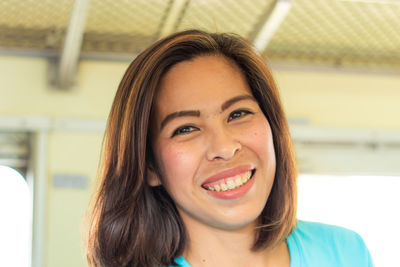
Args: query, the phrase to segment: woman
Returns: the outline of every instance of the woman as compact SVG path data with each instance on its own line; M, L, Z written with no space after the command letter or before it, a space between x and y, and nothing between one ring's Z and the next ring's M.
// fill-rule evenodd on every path
M271 72L261 58L246 41L237 36L226 34L212 34L194 30L174 34L156 43L143 52L131 63L120 84L110 113L105 138L102 179L94 206L88 246L88 261L93 266L305 266L373 266L369 254L361 238L351 231L336 227L296 220L296 171L288 126Z

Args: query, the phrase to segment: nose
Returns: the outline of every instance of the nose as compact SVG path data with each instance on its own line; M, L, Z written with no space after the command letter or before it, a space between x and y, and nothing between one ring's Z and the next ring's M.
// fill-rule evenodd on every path
M242 146L240 142L237 139L236 135L231 131L222 125L221 127L216 128L210 133L208 141L208 145L206 155L207 153L207 159L211 161L215 159L219 159L228 160L232 158L237 152L241 150Z

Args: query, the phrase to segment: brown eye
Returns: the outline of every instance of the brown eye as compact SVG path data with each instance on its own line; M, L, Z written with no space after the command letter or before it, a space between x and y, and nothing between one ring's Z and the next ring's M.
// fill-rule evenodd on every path
M171 138L177 135L186 134L187 134L194 131L198 129L198 128L193 126L187 125L189 126L183 126L176 129L173 133L171 137Z
M230 113L230 114L228 118L228 122L232 120L240 118L245 116L249 114L254 114L253 112L246 110L237 110Z

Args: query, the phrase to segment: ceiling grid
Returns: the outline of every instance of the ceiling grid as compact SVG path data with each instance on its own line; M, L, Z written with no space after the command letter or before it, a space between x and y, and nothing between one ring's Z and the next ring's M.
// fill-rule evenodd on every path
M188 9L178 30L183 30L191 28L199 28L203 30L214 32L229 32L238 34L244 37L248 37L257 23L259 18L263 15L263 11L264 9L275 2L271 0L265 1L256 0L252 1L234 0L216 1L218 0L191 0ZM257 6L257 10L253 8Z
M272 64L285 64L358 68L377 70L391 70L400 71L400 0L374 1L348 0L292 0L290 10L271 38L263 53ZM89 6L81 51L82 54L95 54L99 58L106 57L111 60L119 55L129 55L128 60L162 36L161 32L174 4L181 3L179 11L171 21L175 23L171 29L177 31L192 28L197 28L214 32L233 32L251 40L260 32L260 25L264 24L277 0L146 0L91 0ZM5 54L15 51L34 51L33 55L40 55L47 51L56 56L60 55L72 10L74 0L18 0L1 0L0 5L0 53Z
M400 1L386 4L367 2L316 0L298 0L293 2L292 8L287 17L273 37L264 54L273 62L292 61L299 63L371 68L400 68L400 44L398 40L400 36L399 30L400 20ZM397 17L392 15L396 8L399 12Z

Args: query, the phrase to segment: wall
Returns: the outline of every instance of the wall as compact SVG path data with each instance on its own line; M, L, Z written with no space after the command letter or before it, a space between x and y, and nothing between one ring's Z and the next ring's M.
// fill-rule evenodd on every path
M320 72L277 70L275 74L280 88L283 102L289 117L308 118L312 125L321 126L400 129L400 77L392 75L364 75L352 73ZM47 201L46 250L45 262L47 267L55 267L86 266L81 239L81 223L90 197L98 163L102 133L98 132L85 133L53 131L48 134L47 182L48 190L46 197ZM56 118L106 119L116 89L128 63L114 62L87 61L81 62L79 68L78 87L70 91L59 91L48 87L47 79L47 60L38 58L0 57L0 116L40 116ZM90 179L90 186L86 189L66 189L54 188L52 182L53 175L58 173L87 175Z
M276 78L281 91L283 102L287 110L287 115L295 117L303 117L308 118L312 125L338 127L365 128L373 128L400 129L400 75L380 75L367 73L311 72L289 71L276 71Z

